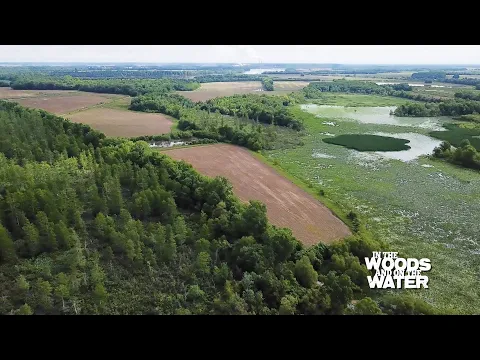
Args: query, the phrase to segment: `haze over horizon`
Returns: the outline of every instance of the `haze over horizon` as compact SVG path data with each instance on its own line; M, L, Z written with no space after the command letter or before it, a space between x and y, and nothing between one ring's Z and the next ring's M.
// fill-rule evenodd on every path
M67 62L84 63L230 63L305 63L328 64L332 63L364 65L369 64L384 65L471 65L480 60L480 45L474 45L0 45L0 63L28 62L33 63L63 63Z

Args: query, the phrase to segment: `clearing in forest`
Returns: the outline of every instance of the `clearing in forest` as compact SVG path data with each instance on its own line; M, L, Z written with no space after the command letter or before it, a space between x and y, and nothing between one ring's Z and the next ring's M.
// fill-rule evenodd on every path
M246 149L236 146L225 144L216 144L207 146L173 149L163 152L177 160L184 160L189 163L201 173L210 176L224 176L232 183L235 194L243 201L258 200L266 204L268 218L276 226L290 228L296 238L306 245L313 245L319 242L329 243L347 236L351 234L349 228L327 208L309 194L279 174L272 168L258 160Z
M178 91L177 93L195 102L204 101L218 97L231 96L237 94L245 94L254 93L263 94L263 88L261 82L257 81L244 81L242 82L222 82L202 83L199 89L192 91Z

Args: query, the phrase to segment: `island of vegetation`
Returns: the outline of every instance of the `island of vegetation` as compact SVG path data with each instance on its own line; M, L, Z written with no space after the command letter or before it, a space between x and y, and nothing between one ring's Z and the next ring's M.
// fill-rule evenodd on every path
M346 134L333 137L328 137L323 139L324 142L343 146L350 149L354 149L360 151L401 151L410 149L410 146L406 145L409 141L409 140L390 137L364 134Z

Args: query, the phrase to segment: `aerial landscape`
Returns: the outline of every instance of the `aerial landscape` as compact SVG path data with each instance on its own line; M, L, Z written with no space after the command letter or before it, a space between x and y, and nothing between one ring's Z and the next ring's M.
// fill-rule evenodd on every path
M463 62L442 58L435 62L419 61L412 45L412 60L399 65L396 59L381 61L373 57L358 63L338 61L314 55L294 61L274 55L260 62L259 55L268 56L268 46L237 46L237 58L228 61L210 49L204 51L214 58L183 59L180 50L175 61L153 56L149 61L112 58L106 61L77 62L75 58L53 57L37 62L23 56L23 49L0 60L0 314L41 315L133 315L405 315L480 314L480 66L467 56ZM429 259L428 288L371 288L369 278L375 274L366 263L374 252L396 252L401 259ZM376 57L386 56L380 45ZM283 52L293 52L289 44Z

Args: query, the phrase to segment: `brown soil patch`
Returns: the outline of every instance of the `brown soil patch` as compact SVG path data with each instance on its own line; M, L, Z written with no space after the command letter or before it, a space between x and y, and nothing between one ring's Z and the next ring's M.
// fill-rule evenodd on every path
M319 242L329 243L335 240L343 238L351 234L350 229L327 208L310 195L283 177L270 167L253 157L248 150L236 146L224 144L168 150L163 153L177 160L184 160L190 163L200 172L209 176L224 176L232 183L235 194L243 201L258 200L266 204L268 218L275 226L291 228L295 237L307 245L313 245Z
M109 136L134 137L145 135L157 135L170 132L173 123L168 116L161 114L142 113L138 112L104 108L96 108L71 114L66 116L70 121L87 124Z
M85 94L87 95L63 96L39 97L23 99L16 99L14 100L25 107L42 109L52 113L61 114L103 103L110 102L106 96Z
M6 99L27 98L45 96L50 96L54 95L67 94L76 92L77 91L59 90L14 90L8 87L0 87L0 99Z
M192 91L179 91L177 93L195 102L204 101L218 97L223 97L238 94L256 93L261 94L263 93L262 89L263 89L261 82L257 81L246 81L244 82L221 82L203 83L199 89Z

